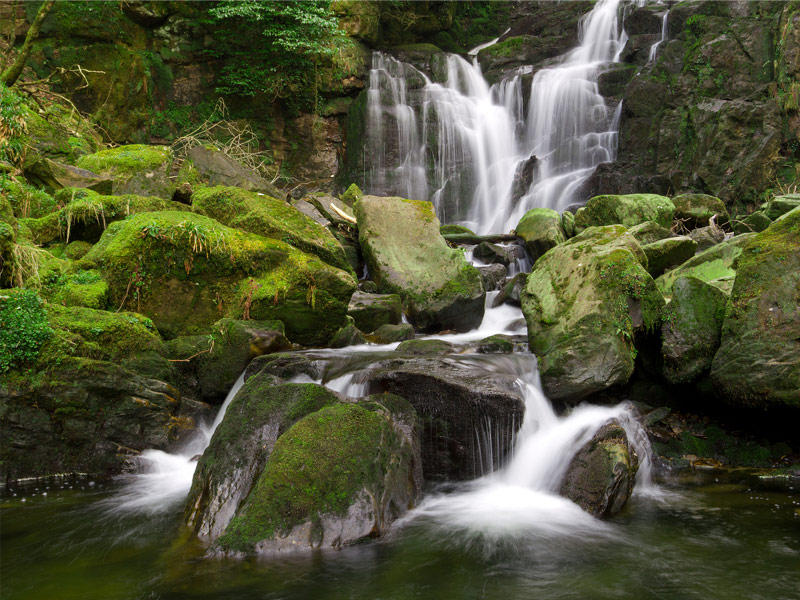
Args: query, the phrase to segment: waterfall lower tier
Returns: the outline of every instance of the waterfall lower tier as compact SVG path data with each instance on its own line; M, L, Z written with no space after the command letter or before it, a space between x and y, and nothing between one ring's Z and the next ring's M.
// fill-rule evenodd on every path
M374 53L367 110L364 189L369 193L433 200L441 221L463 223L479 233L510 231L529 208L546 207L562 211L575 203L584 202L582 187L599 164L615 161L621 105L608 106L598 90L597 79L600 66L617 61L627 39L619 17L620 0L600 0L579 24L580 46L534 74L526 113L522 77L515 74L490 87L483 78L476 58L472 65L456 55L446 56L446 79L437 83L416 68L379 53Z

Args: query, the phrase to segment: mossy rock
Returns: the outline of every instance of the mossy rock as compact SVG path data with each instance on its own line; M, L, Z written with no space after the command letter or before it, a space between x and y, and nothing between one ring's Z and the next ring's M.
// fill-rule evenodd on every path
M317 384L282 383L272 375L260 374L249 377L227 409L225 417L216 430L207 448L199 460L185 507L185 522L202 538L212 542L223 533L260 474L279 437L300 419L324 407L338 403L339 399L334 393Z
M20 218L38 218L53 212L56 208L56 202L50 194L27 183L18 181L10 177L0 177L0 195L4 196L13 210L13 216Z
M667 272L656 279L656 284L663 295L667 298L671 297L673 283L678 277L687 276L694 277L717 286L724 290L728 286L724 283L732 280L736 273L735 266L735 260L742 253L742 248L754 234L742 234L734 237L707 250L696 255L676 268Z
M351 208L354 206L355 202L363 197L363 193L359 187L353 182L338 198L347 206Z
M263 320L279 320L286 324L286 335L294 341L306 344L324 344L342 325L356 281L347 273L333 267L282 242L229 228L207 217L191 213L167 211L137 214L121 222L112 223L82 262L96 265L109 285L111 306L133 307L151 317L166 337L203 333L222 316Z
M567 238L575 237L573 236L576 235L575 226L575 215L571 211L565 210L561 216L561 224Z
M371 396L358 404L339 404L325 407L301 419L278 439L266 465L239 512L211 549L210 554L239 555L307 551L317 548L338 548L383 535L390 524L416 503L419 493L419 444L415 424L416 414L407 402L396 396Z
M380 292L399 294L403 299L409 319L419 330L436 331L444 329L468 330L479 325L483 317L485 294L479 272L467 262L461 251L449 248L439 232L440 224L436 217L431 203L392 197L363 196L356 204L354 210L359 224L359 239L365 260Z
M525 213L516 228L516 233L525 243L527 249L534 261L550 249L565 241L567 237L561 224L561 217L557 211L546 208L534 208Z
M513 352L513 342L509 335L496 334L483 339L478 342L478 352L485 354L497 354L499 353L508 354Z
M332 348L341 348L349 346L365 344L367 340L362 332L358 328L354 322L352 317L348 315L346 324L338 331L332 337L328 345Z
M98 270L93 270L74 272L59 288L53 298L54 302L67 306L78 306L101 310L107 309L108 286Z
M630 194L628 195L604 195L591 198L586 205L578 210L575 216L575 230L579 233L588 227L616 224L620 224L631 227L647 221L653 221L666 228L671 227L675 208L670 198L654 194Z
M711 368L711 378L719 395L730 403L769 407L774 406L800 407L800 345L800 247L800 208L796 208L782 217L761 233L748 237L737 260L736 277L722 328L722 341Z
M43 188L52 193L60 189L69 187L90 189L102 194L111 194L113 190L113 183L110 175L101 176L88 170L55 161L48 158L43 158L25 167L24 173L27 180L32 183Z
M351 298L348 310L348 316L352 317L357 327L362 331L370 333L385 325L396 325L400 323L402 316L402 305L400 296L396 294L369 294L357 291Z
M646 221L629 228L630 233L640 244L644 245L649 244L668 238L672 235L670 230L652 221Z
M368 342L378 344L388 344L413 339L415 335L413 327L407 323L402 323L397 325L390 325L392 324L383 325L371 333L366 336Z
M92 244L84 241L76 240L65 246L64 253L65 257L71 260L79 260L82 258L91 250Z
M760 209L770 220L774 220L800 206L800 193L778 195L762 205Z
M727 224L730 219L727 209L724 204L719 198L705 194L688 193L673 197L672 201L675 207L675 220L681 222L686 228L693 229L709 225L710 219L716 215L716 222L718 226Z
M396 349L396 352L412 355L429 356L434 356L448 354L452 354L456 352L456 347L452 344L444 340L430 339L410 339L400 343Z
M654 277L658 277L668 268L680 265L694 256L697 246L697 242L687 236L677 236L656 241L642 246L642 248L647 256L648 260L648 272Z
M176 186L169 177L173 160L171 148L164 146L126 145L80 157L77 162L77 166L101 175L110 176L113 180L112 195L126 195L153 196L171 200Z
M44 246L59 240L80 240L92 243L97 242L108 224L127 218L131 215L146 212L173 210L183 212L188 208L179 203L156 197L147 197L135 195L104 196L87 189L66 188L59 191L54 198L65 206L38 219L23 219L24 224L31 230L32 241Z
M270 182L251 169L240 163L215 146L207 145L199 145L190 149L187 154L187 161L191 162L192 174L197 173L199 181L212 186L226 186L239 188L251 192L262 193L274 198L285 198L285 194Z
M757 233L765 230L773 221L768 217L764 211L756 211L741 219L735 221L733 227L734 233L738 235L745 233Z
M535 263L521 296L522 309L527 323L530 348L536 354L545 391L552 398L574 401L611 386L626 383L633 371L635 355L634 337L638 331L654 329L658 324L664 300L645 268L647 261L638 243L621 224L602 227L592 227L548 252Z
M262 236L280 240L308 253L315 255L332 266L351 272L352 270L341 244L327 229L282 200L232 187L217 186L201 188L195 191L192 197L192 211L212 218L228 226Z
M440 232L443 236L450 234L466 234L474 236L476 235L473 231L466 227L461 225L453 224L447 224L440 227Z
M668 382L675 384L692 382L707 372L720 343L720 333L728 297L723 291L699 279L692 277L679 277L673 285L673 295L671 301L664 310L662 330L662 341L663 373Z

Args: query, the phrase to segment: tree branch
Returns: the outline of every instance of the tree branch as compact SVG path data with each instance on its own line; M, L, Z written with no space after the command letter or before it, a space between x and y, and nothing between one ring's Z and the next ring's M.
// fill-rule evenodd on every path
M10 87L14 84L20 75L23 69L32 49L34 41L38 36L43 20L51 9L56 0L47 0L40 8L26 35L23 45L14 61L0 76L0 82Z

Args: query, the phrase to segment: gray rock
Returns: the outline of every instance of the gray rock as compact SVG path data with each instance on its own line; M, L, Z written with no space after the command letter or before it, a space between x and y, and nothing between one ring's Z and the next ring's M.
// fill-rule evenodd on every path
M385 325L396 325L400 323L402 315L401 308L402 308L400 295L394 294L372 294L356 291L351 298L348 309L348 315L353 318L356 326L363 332L370 333Z
M482 279L483 286L486 291L494 291L500 288L505 282L507 271L505 265L499 264L489 264L491 265L477 267Z
M254 192L262 193L278 199L285 199L286 194L251 169L243 165L216 148L203 146L195 146L188 151L187 158L192 161L195 168L200 174L204 181L211 185L219 185L237 187Z

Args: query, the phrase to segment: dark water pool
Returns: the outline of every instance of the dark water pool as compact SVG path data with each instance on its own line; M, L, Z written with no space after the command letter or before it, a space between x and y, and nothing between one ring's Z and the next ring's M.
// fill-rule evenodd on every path
M113 494L114 486L89 485L88 480L34 485L4 490L0 507L0 597L10 600L95 599L403 599L407 598L576 599L634 598L639 599L800 599L800 484L797 480L761 479L751 476L694 474L662 483L669 493L664 500L636 499L611 524L611 535L586 539L510 540L485 544L470 542L420 522L399 529L389 540L301 558L236 562L198 559L196 548L180 539L180 506L161 516L109 516L97 503Z

